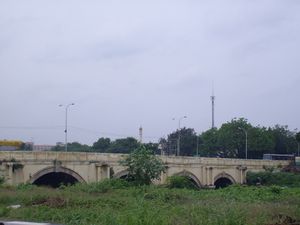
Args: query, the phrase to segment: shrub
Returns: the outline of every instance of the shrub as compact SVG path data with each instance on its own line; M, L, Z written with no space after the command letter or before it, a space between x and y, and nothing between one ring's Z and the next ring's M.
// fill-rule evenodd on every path
M82 191L90 193L104 193L110 190L115 189L121 189L126 188L130 186L130 184L128 181L121 179L105 179L105 180L98 182L87 184L78 183L72 186L68 187L69 190L78 191Z
M5 178L1 176L0 179L0 185L4 184L5 180Z
M19 190L31 190L36 186L29 183L23 183L25 184L21 184L17 185L16 189Z
M295 187L300 186L300 175L286 172L274 172L276 173L268 172L256 172L258 173L252 172L248 172L247 175L247 184L250 185L257 185L255 184L259 183L262 185L273 185L286 186Z
M168 177L167 182L167 187L170 188L183 188L192 189L196 189L196 186L186 177L182 176L178 176L174 175L175 176Z
M120 161L120 164L126 167L127 167L128 173L128 180L133 182L138 185L147 185L151 184L152 180L156 179L160 179L160 177L161 173L165 171L165 168L162 161L158 158L148 149L147 149L143 146L142 146L132 152L127 156L126 156L124 160Z

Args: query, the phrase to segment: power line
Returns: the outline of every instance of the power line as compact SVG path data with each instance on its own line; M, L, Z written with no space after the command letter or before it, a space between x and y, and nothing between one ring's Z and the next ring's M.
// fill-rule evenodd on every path
M90 133L96 135L102 136L119 137L119 138L134 137L138 135L127 134L124 134L109 132L98 131L80 127L74 126L68 126L70 127L77 130L87 133ZM16 129L33 130L57 130L64 129L64 127L62 126L0 126L0 129L13 129L18 130ZM143 136L143 138L150 139L159 139L162 137L152 136Z

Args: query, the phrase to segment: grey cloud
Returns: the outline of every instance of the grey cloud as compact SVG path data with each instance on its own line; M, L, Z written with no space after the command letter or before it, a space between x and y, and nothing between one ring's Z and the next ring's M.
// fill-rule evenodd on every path
M70 130L70 139L85 143L92 143L98 136L85 133L84 129L113 133L137 135L139 125L144 125L145 135L159 137L165 135L176 127L171 118L175 116L189 115L184 125L194 127L198 133L210 127L210 98L213 80L215 82L216 102L216 119L218 125L236 116L246 116L252 124L272 125L276 123L287 124L292 128L300 127L298 117L300 108L296 103L300 94L295 84L299 81L299 42L300 30L299 1L294 0L230 1L215 0L211 1L160 1L142 2L137 0L104 2L100 1L40 1L32 0L27 2L15 1L1 1L0 6L0 72L1 82L5 84L0 90L0 99L2 103L0 124L8 126L41 126L51 124L59 126L64 124L63 110L56 105L73 101L77 104L70 113L70 126L82 128ZM1 138L27 140L32 137L39 143L54 143L63 139L63 132L46 130L37 131L9 130L1 130Z

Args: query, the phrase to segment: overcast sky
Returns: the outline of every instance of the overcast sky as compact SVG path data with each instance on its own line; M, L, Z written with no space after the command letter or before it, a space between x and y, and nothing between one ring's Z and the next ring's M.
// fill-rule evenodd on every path
M68 140L91 144L100 137L120 138L129 136L138 137L138 129L141 124L144 131L144 141L155 141L178 128L178 118L185 115L187 119L182 120L181 126L192 127L199 133L211 128L211 98L213 82L216 97L215 108L215 123L217 127L235 117L245 117L252 125L273 126L277 124L288 125L290 130L300 128L300 0L294 0L208 0L153 0L149 1L131 0L90 1L68 0L0 0L0 75L1 79L0 96L0 139L15 139L43 144L54 144L58 141L64 141L65 110L59 104L76 103L68 110Z

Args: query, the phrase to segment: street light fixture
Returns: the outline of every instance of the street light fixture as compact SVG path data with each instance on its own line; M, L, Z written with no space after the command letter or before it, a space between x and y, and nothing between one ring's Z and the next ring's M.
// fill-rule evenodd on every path
M180 130L181 120L185 119L186 117L187 119L187 116L183 116L179 118L178 121L178 132L177 147L177 156L181 155L180 154ZM175 120L175 118L172 119Z
M247 130L241 127L238 128L243 131L245 134L245 159L247 159L248 146L246 145L248 145L247 141L248 143L248 134Z
M67 150L67 129L68 113L68 108L71 106L75 105L75 103L71 103L65 106L65 131L64 129L65 135L65 150L67 153L68 148ZM59 107L63 107L65 105L60 104Z

